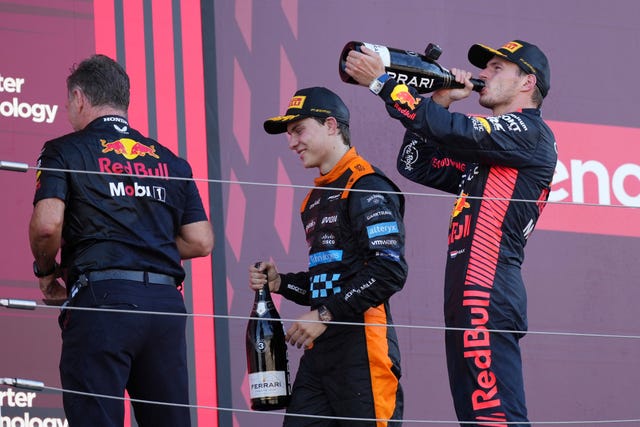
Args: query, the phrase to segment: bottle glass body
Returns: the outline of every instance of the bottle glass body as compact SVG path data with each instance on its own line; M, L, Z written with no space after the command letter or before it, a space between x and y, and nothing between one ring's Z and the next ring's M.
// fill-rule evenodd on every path
M451 72L436 62L416 52L387 47L385 46L355 41L350 41L344 47L340 57L339 72L341 79L347 83L358 84L355 80L345 72L345 61L350 50L360 51L362 45L374 51L381 57L387 73L399 83L414 87L421 94L444 88L461 88L465 86L455 81L455 78ZM472 79L474 90L479 91L485 85L481 80Z
M291 388L290 383L287 348L285 339L284 328L266 285L263 289L257 291L250 319L247 325L246 336L246 349L251 405L252 410L274 410L286 407L290 399Z

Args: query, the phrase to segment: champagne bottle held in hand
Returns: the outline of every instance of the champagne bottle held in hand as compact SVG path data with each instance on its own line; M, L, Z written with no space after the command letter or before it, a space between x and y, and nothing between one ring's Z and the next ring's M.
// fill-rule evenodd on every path
M267 411L285 408L289 404L291 390L289 376L288 354L285 339L284 327L281 321L270 294L267 282L262 289L255 291L255 299L246 330L246 351L251 403L251 410ZM258 262L254 265L259 268L260 263Z
M350 41L344 47L340 55L339 68L339 75L344 82L354 84L358 83L350 76L345 71L346 58L351 50L361 51L363 45L376 53L381 57L387 73L399 83L415 87L420 94L432 92L442 88L461 88L465 86L455 81L454 75L447 69L436 62L442 51L438 45L428 44L424 55L414 52L370 43L355 41ZM474 91L480 92L484 86L484 81L476 79L470 79L474 86Z

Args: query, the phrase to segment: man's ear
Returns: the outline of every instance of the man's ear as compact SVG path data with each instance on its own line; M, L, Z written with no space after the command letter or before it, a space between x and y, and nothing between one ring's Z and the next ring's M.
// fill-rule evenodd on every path
M325 119L325 125L327 125L329 129L330 134L335 134L338 130L338 125L337 120L333 117L330 116Z
M524 89L527 91L531 91L535 90L536 85L537 81L537 77L533 74L526 74L526 79L524 83Z
M71 90L69 97L70 95L70 101L74 102L77 106L80 111L86 108L88 100L83 92L80 88L76 87Z

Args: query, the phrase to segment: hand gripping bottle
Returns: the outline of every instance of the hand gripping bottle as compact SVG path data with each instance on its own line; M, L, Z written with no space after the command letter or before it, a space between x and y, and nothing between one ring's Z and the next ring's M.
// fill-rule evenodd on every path
M262 289L255 291L254 303L246 329L246 352L251 404L251 409L262 411L281 409L288 405L291 392L287 349L283 324L271 297L267 282ZM260 263L255 264L258 268Z
M345 63L348 53L352 50L361 51L360 49L363 45L379 54L383 61L387 73L399 83L414 87L420 94L431 92L443 88L460 88L465 87L460 83L456 82L455 78L451 72L436 62L442 51L438 45L428 44L424 55L410 51L357 41L350 41L344 47L340 56L339 67L339 73L342 80L347 83L358 84L354 79L345 72ZM474 86L473 90L479 92L484 86L484 81L476 79L471 79Z

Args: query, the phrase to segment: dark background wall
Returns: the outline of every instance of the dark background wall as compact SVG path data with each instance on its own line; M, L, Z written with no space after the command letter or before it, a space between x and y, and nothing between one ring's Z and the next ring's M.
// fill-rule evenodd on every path
M529 241L524 269L529 299L530 334L522 341L527 395L532 421L635 419L640 416L633 394L639 377L636 369L640 349L636 339L575 336L570 333L638 335L634 304L640 295L636 284L640 275L635 255L638 239L637 209L571 205L581 181L587 203L599 204L598 182L611 190L614 171L625 163L637 165L624 181L625 192L636 197L640 192L637 164L637 117L635 104L639 90L630 80L623 84L625 71L639 68L640 27L635 17L638 7L634 2L576 1L423 1L326 1L216 2L216 22L220 134L223 175L238 181L309 185L318 172L302 168L296 156L287 149L285 136L270 136L261 129L264 119L284 112L289 99L298 87L323 85L339 93L352 111L352 139L360 152L387 172L409 194L407 205L409 279L404 290L392 298L392 311L400 328L407 420L455 420L448 388L443 346L442 289L448 219L453 200L435 191L409 183L395 172L395 160L402 133L400 124L388 118L380 101L365 88L344 84L337 74L339 52L348 40L361 40L420 52L431 41L442 46L441 65L474 70L465 57L470 45L478 42L497 47L517 37L538 44L548 55L552 67L551 90L542 112L556 130L561 161L570 169L572 164L594 160L606 166L606 176L586 172L553 187L570 193L561 203L547 205L543 221ZM306 269L306 249L297 211L306 190L244 184L225 187L228 286L234 288L229 300L230 313L249 313L252 297L246 286L246 268L253 260L273 258L283 272ZM247 404L243 354L243 321L229 322L233 402L235 407ZM279 425L280 417L241 413L234 416L237 425ZM453 108L464 113L486 114L474 96ZM285 301L280 307L283 317L295 318L301 309ZM607 234L604 225L625 224L615 236ZM289 354L294 371L301 352L292 348ZM612 196L611 204L621 204Z
M247 265L258 259L274 259L282 272L306 269L307 252L297 210L317 171L304 169L286 147L286 137L264 134L263 119L282 113L297 87L324 85L341 95L352 111L351 135L358 150L395 180L407 195L407 214L409 279L404 290L392 298L392 308L401 340L407 420L444 420L430 425L448 425L455 419L448 389L443 344L442 288L448 218L454 200L448 196L407 182L395 172L395 160L402 133L402 126L388 118L380 101L365 88L344 84L337 75L338 56L345 42L357 39L420 52L431 41L443 47L442 66L472 69L465 58L469 45L478 42L497 47L516 37L536 43L548 54L552 68L551 90L542 111L556 133L560 156L570 178L555 183L553 197L528 245L524 271L529 297L530 333L522 342L530 418L539 421L633 420L640 419L635 391L640 380L637 309L639 270L636 253L640 228L637 219L640 189L637 106L639 91L633 77L640 64L640 8L634 0L605 1L589 0L537 1L379 0L321 1L275 0L202 0L200 15L195 1L42 1L0 2L0 76L25 78L22 93L0 92L0 160L34 163L43 141L71 130L66 122L64 80L71 64L101 48L126 63L135 90L132 114L138 125L198 165L198 177L217 180L209 185L211 214L216 228L217 246L212 265L195 265L186 296L194 313L211 315L215 303L215 332L208 318L198 318L190 326L192 341L193 404L203 406L194 414L199 426L280 426L282 413L249 413L243 334L253 297L247 286ZM53 309L20 312L0 308L0 376L34 378L56 386L60 339ZM39 299L26 237L35 172L22 174L0 170L0 188L7 205L0 212L0 298ZM40 391L31 409L2 406L2 416L62 417L59 392ZM52 124L9 115L14 96L21 102L58 105L57 115ZM286 327L304 308L277 300ZM474 96L453 108L472 115L485 113ZM302 351L289 350L293 375ZM192 34L201 30L202 40Z

